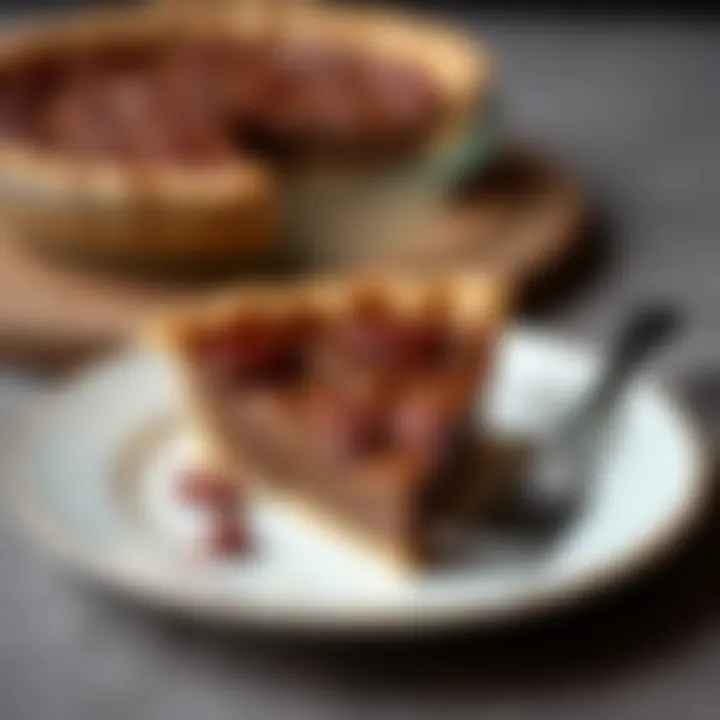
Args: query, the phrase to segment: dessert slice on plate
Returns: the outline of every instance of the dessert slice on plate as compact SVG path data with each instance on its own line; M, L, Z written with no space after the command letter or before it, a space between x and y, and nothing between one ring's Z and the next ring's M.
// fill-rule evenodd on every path
M221 466L253 493L274 495L333 533L404 567L420 566L434 558L436 532L468 484L481 481L476 470L468 473L467 460L478 453L472 419L481 387L486 381L493 345L504 320L507 304L503 286L490 278L473 274L438 278L358 277L248 288L198 306L171 311L151 324L150 338L170 354L179 369L184 395L208 463Z

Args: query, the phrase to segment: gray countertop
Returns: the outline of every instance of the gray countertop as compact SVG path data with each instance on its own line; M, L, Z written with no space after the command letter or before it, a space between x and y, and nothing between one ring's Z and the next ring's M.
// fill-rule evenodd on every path
M720 532L715 511L705 527L660 568L621 593L567 615L505 632L404 646L345 647L242 637L183 624L104 596L71 579L29 545L5 516L0 523L0 714L1 720L210 720L270 718L389 718L583 719L632 718L715 720L720 714ZM498 19L477 25L498 54L506 103L518 131L543 143L575 170L610 212L609 258L606 270L543 317L540 322L601 342L624 307L635 299L657 294L682 300L692 321L685 341L663 359L660 370L675 390L691 404L715 439L720 428L720 64L720 26L604 23L503 22ZM0 417L5 424L25 400L36 392L39 384L6 371L0 382Z

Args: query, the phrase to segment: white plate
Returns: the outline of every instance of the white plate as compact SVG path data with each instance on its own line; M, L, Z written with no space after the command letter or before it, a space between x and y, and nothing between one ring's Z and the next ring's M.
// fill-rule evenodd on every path
M522 616L590 594L629 576L680 540L702 505L706 479L704 455L688 422L665 395L646 381L636 383L627 397L598 475L587 512L546 553L529 552L497 538L477 536L457 563L414 578L398 578L283 515L282 509L266 504L251 507L257 552L244 561L208 562L193 550L201 520L172 496L173 471L188 459L188 442L175 413L170 376L160 358L138 352L90 371L52 397L24 431L18 449L23 466L8 475L16 509L54 552L113 586L162 604L211 618L287 628L326 631L413 630L492 622ZM506 430L536 432L548 427L578 398L599 368L593 354L569 344L523 330L513 330L502 345L488 410L492 423Z

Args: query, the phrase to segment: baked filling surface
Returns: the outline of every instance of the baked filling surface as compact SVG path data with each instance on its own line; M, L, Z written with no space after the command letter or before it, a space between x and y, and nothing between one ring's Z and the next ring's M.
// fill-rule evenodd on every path
M71 157L143 162L168 161L189 165L237 160L246 156L286 163L307 160L389 159L410 153L424 142L443 108L440 90L426 72L408 62L343 46L333 39L289 38L237 38L217 36L167 40L109 41L61 50L47 50L6 62L0 76L0 135Z

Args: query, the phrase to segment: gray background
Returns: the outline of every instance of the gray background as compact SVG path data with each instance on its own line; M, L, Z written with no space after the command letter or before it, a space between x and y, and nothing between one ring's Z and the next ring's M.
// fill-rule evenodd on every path
M565 616L508 631L407 646L367 645L362 648L244 637L190 626L112 599L74 581L28 545L5 515L0 524L0 716L4 720L209 720L269 718L421 718L554 719L635 718L713 720L720 715L720 533L713 506L707 523L660 568L617 595ZM713 24L600 19L582 21L495 19L476 24L497 52L507 105L518 132L540 141L571 167L609 211L610 227L605 239L612 251L604 271L537 321L601 342L624 307L640 298L657 295L681 300L692 321L685 340L662 360L660 371L697 412L714 440L720 430L720 218L720 30ZM0 405L5 424L42 383L8 371L1 376Z

